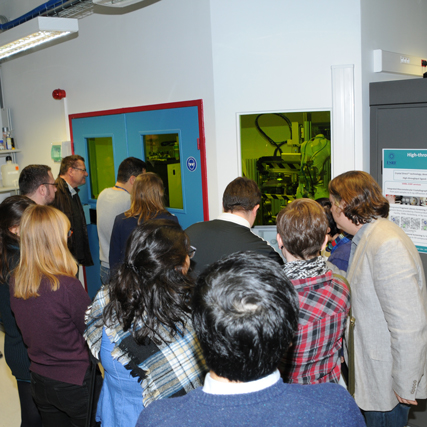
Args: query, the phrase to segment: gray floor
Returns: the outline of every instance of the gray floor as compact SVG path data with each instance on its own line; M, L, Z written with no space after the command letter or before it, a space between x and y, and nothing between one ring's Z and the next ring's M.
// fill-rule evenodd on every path
M19 400L16 382L15 378L12 375L9 368L6 363L3 356L0 360L0 427L19 427L21 423L20 408ZM4 332L0 329L0 350L3 354L4 342Z

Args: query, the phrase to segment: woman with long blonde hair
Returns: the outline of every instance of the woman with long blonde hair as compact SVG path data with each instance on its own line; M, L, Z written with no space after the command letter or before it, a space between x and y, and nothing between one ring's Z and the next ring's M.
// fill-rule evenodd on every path
M11 273L19 262L20 255L19 248L20 241L19 234L19 229L22 215L29 205L36 204L26 196L15 195L7 198L0 204L0 317L5 331L4 352L6 362L17 381L18 392L21 410L21 427L43 427L40 415L31 394L30 373L30 362L25 344L10 306L9 282Z
M162 179L156 174L152 172L148 172L139 175L135 180L132 190L131 197L131 206L129 210L117 216L114 223L110 243L109 262L111 271L117 270L124 258L127 240L134 229L139 225L149 220L156 219L167 219L175 221L178 223L178 219L167 211L164 205L164 187Z
M21 220L21 257L11 281L11 306L26 345L31 362L30 368L32 394L42 417L44 427L69 426L85 426L88 415L90 367L88 351L82 336L85 328L84 314L91 300L75 276L77 269L76 262L67 247L67 240L70 228L70 223L67 217L57 209L48 206L34 205L26 209Z

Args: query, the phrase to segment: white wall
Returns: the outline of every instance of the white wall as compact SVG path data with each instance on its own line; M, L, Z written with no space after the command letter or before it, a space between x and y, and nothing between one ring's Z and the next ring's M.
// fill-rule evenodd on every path
M221 209L221 197L226 184L239 174L238 113L277 111L332 110L331 65L354 64L356 141L358 149L354 163L363 169L361 86L360 0L329 0L322 2L315 0L265 0L261 2L257 0L163 0L126 15L95 15L79 20L79 34L77 38L9 61L1 66L6 105L12 109L17 144L25 151L19 158L22 167L31 163L53 163L49 160L51 144L67 138L63 102L53 100L50 93L57 88L66 89L68 114L194 99L204 99L210 216L215 217Z
M363 138L365 142L369 143L370 122L369 99L369 83L372 82L407 79L415 77L388 73L373 73L373 50L378 49L404 54L427 58L427 0L361 0L362 44L362 78ZM369 166L369 148L365 153L364 163ZM369 167L365 170L369 171Z
M361 142L361 77L359 0L351 0L344 2L337 0L320 1L316 0L284 1L275 0L253 1L240 1L216 0L211 3L215 103L216 146L218 161L218 187L222 189L238 175L239 154L237 142L238 138L238 113L274 111L299 111L332 110L331 65L354 64L355 68L357 142Z
M94 14L79 21L79 33L77 38L6 62L2 66L5 105L12 110L16 142L25 152L18 158L22 167L32 163L48 163L57 172L59 168L50 161L50 147L52 143L67 139L67 130L64 124L64 103L53 99L51 94L54 89L60 88L67 91L68 114L126 107L199 99L204 99L205 117L205 128L207 139L208 171L216 168L216 153L211 142L215 140L214 130L213 89L209 0L163 0L125 15L106 15ZM210 180L214 181L214 175L210 174ZM14 19L19 14L12 14Z

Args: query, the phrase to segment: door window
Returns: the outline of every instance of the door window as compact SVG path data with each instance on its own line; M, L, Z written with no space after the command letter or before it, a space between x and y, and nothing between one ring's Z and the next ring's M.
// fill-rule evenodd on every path
M106 188L114 186L115 182L114 157L113 150L113 142L111 137L98 137L94 138L87 138L87 145L89 169L91 198L96 200L101 191Z
M165 190L165 206L169 208L183 209L183 202L182 187L180 159L179 138L178 132L168 134L152 134L143 136L144 152L147 165L147 171L155 173L160 176L164 184Z

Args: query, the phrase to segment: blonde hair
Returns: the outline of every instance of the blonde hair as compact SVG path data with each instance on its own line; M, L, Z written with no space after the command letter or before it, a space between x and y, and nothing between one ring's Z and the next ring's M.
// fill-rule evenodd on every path
M132 190L131 197L131 206L129 210L124 213L126 218L138 216L138 224L155 217L162 212L166 212L164 205L164 187L162 179L156 174L151 172L147 172L136 177Z
M74 277L77 272L77 264L67 246L67 240L70 223L68 219L61 211L49 206L34 205L27 208L22 216L20 230L20 261L14 275L15 280L14 297L25 299L39 296L38 292L42 278L47 278L51 285L52 291L56 291L59 287L58 275Z

